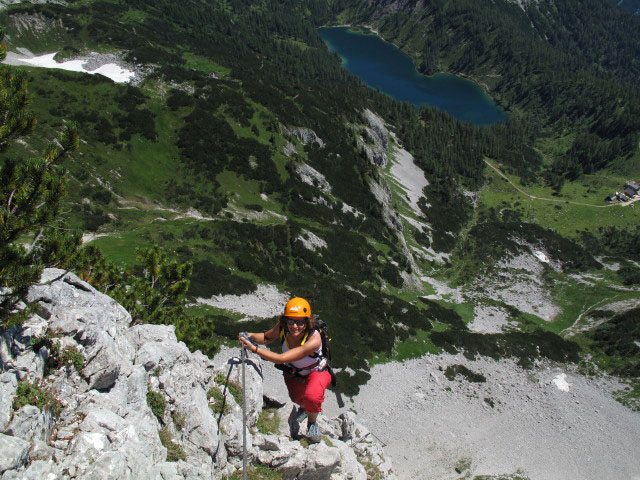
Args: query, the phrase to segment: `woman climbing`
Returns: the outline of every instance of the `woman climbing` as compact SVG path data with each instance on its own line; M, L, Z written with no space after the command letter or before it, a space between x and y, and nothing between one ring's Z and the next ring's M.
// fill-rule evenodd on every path
M318 414L322 411L325 390L331 382L331 376L327 368L327 359L322 356L322 342L320 333L316 330L309 303L304 298L294 297L287 302L284 313L274 327L263 333L240 334L239 339L248 349L262 358L279 366L284 372L284 378L291 400L298 405L297 420L301 421L307 415L307 438L312 443L319 443L320 437L316 422ZM283 352L279 354L265 349L260 349L249 340L259 344L267 344L281 338Z

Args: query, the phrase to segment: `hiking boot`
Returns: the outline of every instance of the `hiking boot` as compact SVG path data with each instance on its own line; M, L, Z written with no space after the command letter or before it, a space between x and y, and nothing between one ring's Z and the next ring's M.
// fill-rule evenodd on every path
M312 423L308 425L307 434L307 438L310 443L319 443L321 439L319 431L316 423Z
M298 423L302 423L302 422L307 416L307 412L301 407L300 406L297 410L296 416L296 420Z

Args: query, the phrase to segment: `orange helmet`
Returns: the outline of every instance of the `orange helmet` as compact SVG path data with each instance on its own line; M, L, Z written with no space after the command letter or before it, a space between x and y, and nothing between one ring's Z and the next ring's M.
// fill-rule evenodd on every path
M294 297L288 301L285 307L284 316L289 317L305 318L305 317L309 318L311 315L311 309L310 305L307 300L299 297Z

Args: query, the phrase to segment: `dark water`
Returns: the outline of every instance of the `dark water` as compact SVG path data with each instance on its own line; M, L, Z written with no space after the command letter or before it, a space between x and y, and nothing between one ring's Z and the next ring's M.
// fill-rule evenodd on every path
M372 88L377 88L395 99L419 105L428 105L446 111L458 119L478 125L487 125L507 119L506 113L496 106L480 87L469 81L449 74L440 74L428 77L417 72L412 60L409 56L375 34L352 31L347 27L320 28L321 36L330 51L335 52L342 58L344 67L357 76Z

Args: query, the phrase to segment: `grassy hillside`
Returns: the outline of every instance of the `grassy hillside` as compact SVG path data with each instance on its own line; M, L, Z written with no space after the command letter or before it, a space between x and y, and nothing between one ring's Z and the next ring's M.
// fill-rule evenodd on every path
M27 142L14 145L7 156L31 156L69 120L78 122L82 145L70 161L66 216L69 225L85 233L87 242L100 248L112 263L132 266L138 248L160 244L173 258L194 263L191 297L253 292L259 282L275 285L279 290L309 298L333 332L335 366L352 368L340 373L344 389L353 394L366 378L370 362L407 358L427 352L464 350L468 355L514 356L528 366L537 353L552 360L577 361L579 345L558 335L585 309L576 274L600 275L598 301L616 296L624 278L603 271L591 254L616 255L632 269L628 245L608 245L606 252L587 251L579 244L586 229L598 240L598 227L624 228L638 223L636 208L598 208L575 203L602 203L603 196L637 166L637 153L620 155L606 168L561 185L532 180L570 150L576 131L556 133L554 119L541 126L553 134L541 137L539 125L524 114L503 125L483 129L457 122L445 114L401 104L368 89L341 68L339 59L328 53L315 29L349 15L364 20L364 13L344 9L353 2L244 2L142 1L124 3L112 1L10 6L3 14L11 48L26 47L37 53L57 51L67 59L94 51L110 53L139 70L141 80L134 85L117 84L101 76L24 67L33 97L31 108L41 123ZM460 301L445 295L426 301L418 297L438 290L425 279L422 289L403 280L426 275L470 290L502 260L528 251L523 240L551 253L560 265L557 272L545 271L543 284L563 312L551 323L488 295L484 300L507 312L512 330L489 336L469 330L478 302L470 295ZM402 186L389 180L389 173L373 164L358 144L366 141L364 110L368 108L384 118L430 179L419 213L409 208ZM190 313L204 317L178 333L189 345L200 348L234 337L240 329L265 330L274 319L251 318L241 324L236 312L198 306ZM383 205L372 192L372 185L390 184L391 205ZM380 19L382 31L408 35L409 30L395 19L395 26ZM500 167L526 194L517 191L484 161ZM402 231L388 219L390 209L404 215ZM315 251L303 241L312 234L327 244ZM299 127L318 136L322 145L293 132ZM298 172L306 165L320 175L312 182ZM514 111L526 111L524 100L512 104ZM409 244L412 259L402 247L401 236ZM453 50L439 61L455 62ZM391 141L390 160L399 146ZM431 249L431 257L414 253Z

